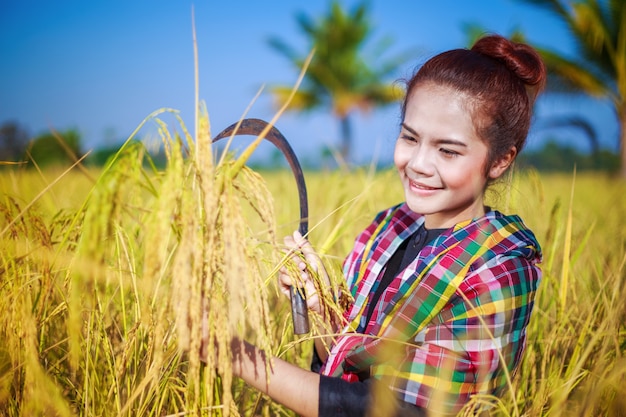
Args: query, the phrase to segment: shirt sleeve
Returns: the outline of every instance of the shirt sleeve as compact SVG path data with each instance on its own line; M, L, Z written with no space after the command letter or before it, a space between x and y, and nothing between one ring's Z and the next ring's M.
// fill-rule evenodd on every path
M386 402L373 402L371 393L373 384L371 379L368 379L363 382L348 382L340 378L326 376L322 375L320 379L319 396L319 405L318 409L319 417L363 417L366 415L387 415L393 417L426 417L425 411L417 406L399 401L396 406L395 413L389 413L389 410L376 410L375 408L388 403ZM389 389L386 395L393 395Z

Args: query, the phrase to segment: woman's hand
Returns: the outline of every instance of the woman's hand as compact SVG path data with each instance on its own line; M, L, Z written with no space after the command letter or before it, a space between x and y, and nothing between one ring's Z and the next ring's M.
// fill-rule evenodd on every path
M288 260L297 270L300 280L294 280L287 270L287 266L280 267L278 278L279 287L282 293L289 297L290 295L290 289L292 285L304 287L308 309L318 314L322 315L322 308L318 289L318 285L324 288L329 288L330 282L326 271L321 260L309 242L297 231L291 236L286 236L284 242L287 250ZM316 285L312 273L318 276L320 280Z
M327 297L331 296L330 279L320 257L314 250L310 244L297 230L292 236L288 236L284 239L289 258L287 262L296 269L299 279L295 281L290 275L285 264L279 271L278 284L282 293L289 297L292 284L304 287L308 309L318 315L322 320L313 320L314 333L320 335L328 335L321 338L315 338L315 347L320 359L324 362L328 355L328 349L332 342L332 335L340 326L340 318L332 308L328 308L320 296L320 290Z

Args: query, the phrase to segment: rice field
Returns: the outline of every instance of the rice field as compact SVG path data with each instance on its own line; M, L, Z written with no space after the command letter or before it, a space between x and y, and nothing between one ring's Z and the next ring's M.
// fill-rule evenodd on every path
M95 170L73 168L44 170L3 167L0 177L0 416L176 416L195 415L287 416L293 414L233 378L227 348L231 335L243 336L278 356L307 368L314 335L293 336L288 300L279 295L275 283L276 272L284 260L281 237L298 228L297 190L290 171L258 173L245 167L245 157L213 154L208 133L193 140L183 125L171 127L157 119L162 144L167 152L167 168L156 169L142 144L128 142L104 169ZM626 183L598 174L544 175L531 171L515 173L488 193L490 204L504 212L517 212L536 233L544 251L544 275L530 328L525 360L502 398L477 397L475 401L494 403L493 416L626 416ZM310 215L310 240L321 254L337 285L341 285L340 265L355 237L379 210L402 200L402 190L392 169L375 172L364 170L306 172ZM208 117L202 117L198 131L209 132ZM199 353L203 346L215 346L201 362Z

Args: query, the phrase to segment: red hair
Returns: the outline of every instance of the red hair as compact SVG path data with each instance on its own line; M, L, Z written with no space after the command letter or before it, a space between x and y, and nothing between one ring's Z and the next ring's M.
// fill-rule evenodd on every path
M533 105L537 96L546 84L546 68L538 53L529 45L513 42L499 35L489 35L478 40L471 49L456 49L444 52L428 60L413 76L407 83L406 93L401 112L404 119L407 102L416 86L428 83L447 86L466 95L478 135L488 144L489 154L485 168L487 172L492 164L515 147L518 154L524 146L530 125Z

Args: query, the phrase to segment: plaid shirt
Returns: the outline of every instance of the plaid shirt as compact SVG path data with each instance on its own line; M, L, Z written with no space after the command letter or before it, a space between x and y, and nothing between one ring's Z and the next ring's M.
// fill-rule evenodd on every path
M476 393L496 394L506 385L506 373L513 373L519 362L525 346L526 332L540 276L537 264L541 259L540 247L532 233L517 216L505 216L496 211L491 211L481 218L457 225L442 234L423 248L416 259L396 276L375 306L368 306L369 296L375 292L388 260L401 243L423 224L424 218L410 210L405 203L378 214L372 224L358 236L353 250L344 262L344 271L354 302L344 314L348 324L333 345L329 357L322 370L323 375L339 376L348 381L358 381L357 375L367 371L374 378L385 381L403 401L429 409L445 412L456 412ZM374 308L370 322L365 324L366 310Z

